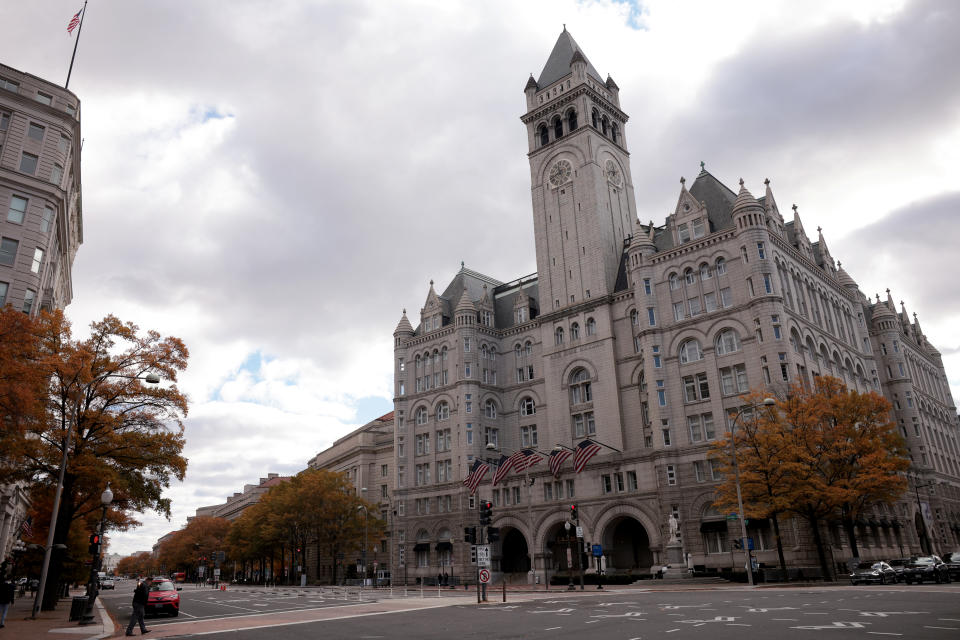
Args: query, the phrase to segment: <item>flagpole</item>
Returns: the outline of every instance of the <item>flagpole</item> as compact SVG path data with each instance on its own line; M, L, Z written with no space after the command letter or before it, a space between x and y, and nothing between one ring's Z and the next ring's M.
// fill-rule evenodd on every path
M70 79L77 49L82 28L83 21L85 17L85 12L87 4L87 0L85 0L83 8L81 12L80 22L78 26L78 33L72 55L64 89L68 89Z

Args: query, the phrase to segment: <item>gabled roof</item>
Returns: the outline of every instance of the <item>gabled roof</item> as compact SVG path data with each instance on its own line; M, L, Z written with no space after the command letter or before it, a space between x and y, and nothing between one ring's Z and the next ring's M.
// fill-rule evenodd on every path
M737 195L706 170L702 170L689 190L691 195L706 206L710 223L710 232L716 231L733 226L732 211Z
M570 64L575 52L580 52L587 64L587 73L603 85L604 81L568 31L564 28L557 41L537 81L538 88L544 88L573 72Z

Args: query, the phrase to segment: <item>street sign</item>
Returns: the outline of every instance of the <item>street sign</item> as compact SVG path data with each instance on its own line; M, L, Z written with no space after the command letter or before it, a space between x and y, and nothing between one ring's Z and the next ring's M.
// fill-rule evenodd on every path
M220 568L214 568L213 573L214 577L219 577L221 573L221 572Z
M583 527L578 525L576 528L576 537L579 538L583 538Z
M594 544L593 546L592 544L592 555L595 557L600 557L603 555L602 550L602 545L598 544Z
M738 515L735 513L731 513L726 516L727 520L731 521L735 521L738 519Z
M490 545L477 545L477 564L482 567L487 567L491 566L490 559Z
M481 569L479 572L479 581L485 584L490 582L490 571L486 569Z
M401 547L398 550L398 566L403 567L405 566L404 555L404 549L405 548Z

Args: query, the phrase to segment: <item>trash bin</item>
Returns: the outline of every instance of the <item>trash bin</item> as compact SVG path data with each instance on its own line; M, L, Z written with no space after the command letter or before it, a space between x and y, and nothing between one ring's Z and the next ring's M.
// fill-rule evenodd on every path
M69 621L75 621L80 620L85 610L88 599L86 595L82 596L76 596L72 598Z

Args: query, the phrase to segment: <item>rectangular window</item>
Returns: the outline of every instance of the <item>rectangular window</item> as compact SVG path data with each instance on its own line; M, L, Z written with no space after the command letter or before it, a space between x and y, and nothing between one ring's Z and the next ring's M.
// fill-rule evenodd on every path
M687 223L683 223L678 226L678 235L680 243L684 243L690 240L690 232Z
M6 299L9 286L8 283L0 282L0 308L6 303Z
M616 489L617 492L623 492L625 489L624 481L622 473L615 473L614 477Z
M32 175L36 172L38 161L38 156L26 152L22 152L21 160L19 170L24 173Z
M704 298L705 310L707 313L715 311L717 308L716 300L716 296L714 292L708 292L704 294Z
M721 390L723 395L730 395L735 392L733 371L730 367L719 369L721 385Z
M720 289L721 307L726 308L732 306L732 293L729 287Z
M647 308L648 314L648 320L649 326L656 326L656 322L655 309L652 307Z
M650 295L651 293L651 282L650 278L646 278L643 280L644 290L644 291L646 295Z
M741 364L733 366L736 378L738 392L743 393L749 391L749 386L745 366Z
M685 316L684 313L685 311L683 302L674 302L673 305L673 309L675 321L679 321L683 320Z
M767 294L773 294L773 288L771 274L763 274L764 289Z
M601 492L604 494L608 494L612 492L612 488L611 477L608 475L601 475Z
M635 491L638 489L637 476L635 471L626 471L627 491Z
M465 337L464 339L463 337L463 351L466 352L470 352L471 350L471 341L469 337Z
M671 433L670 428L663 428L662 433L663 443L665 447L671 446Z
M9 121L10 117L8 113L0 112L0 131L6 131L9 127ZM2 79L0 79L0 83L2 83Z
M691 317L695 317L701 313L701 303L699 297L688 299L688 303Z
M694 443L702 441L702 435L699 416L694 415L687 418L690 437L690 442Z
M574 480L566 480L565 484L566 488L566 493L568 498L575 498L574 484Z
M32 310L36 295L36 292L28 288L25 293L23 306L22 311L27 314L30 314Z
M59 186L62 180L63 168L59 165L55 163L51 171L51 182Z
M12 266L14 264L19 243L17 240L4 237L0 241L0 264Z
M708 440L713 440L715 437L715 433L712 413L708 413L701 416L705 438Z
M720 471L720 466L718 460L709 460L710 467L711 479L715 481L719 481L723 479L722 473Z
M61 134L58 144L58 149L61 154L66 154L68 150L69 146L69 138Z
M7 220L17 224L21 224L24 222L28 201L27 199L15 195L11 197L8 213Z
M750 297L754 297L755 295L755 290L752 278L747 278L746 281L748 289L748 292Z
M757 250L758 258L763 259L765 259L765 251L764 242L757 242Z
M705 481L704 462L702 461L694 461L693 466L696 482L701 483Z
M17 82L9 80L5 78L0 77L0 88L15 92L19 92L19 85Z
M472 413L472 402L471 400L472 394L465 394L464 399L465 397L465 413Z
M666 401L664 384L664 380L657 380L656 383L657 389L657 393L659 406L666 406Z
M465 363L464 366L464 377L467 378L471 378L472 376L471 363Z
M674 465L666 465L666 470L667 484L670 486L676 485L677 481L675 467Z
M39 273L43 261L44 251L38 247L39 248L35 248L35 252L32 263L31 270L34 273Z
M43 126L31 122L28 127L27 133L28 137L34 140L43 142L43 140L45 129Z
M521 427L521 447L534 447L538 446L537 429L535 425Z
M553 487L552 483L546 482L543 484L544 490L544 501L553 501Z
M701 217L694 220L693 223L693 238L698 238L702 237L705 233L705 229L704 218Z
M41 103L47 105L52 105L53 98L51 95L38 91L36 96L36 100Z
M521 504L521 493L519 487L513 487L512 491L513 493L513 500L514 504Z

